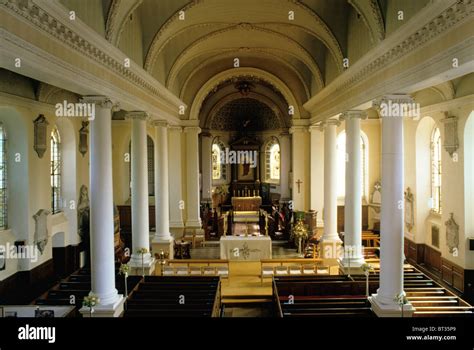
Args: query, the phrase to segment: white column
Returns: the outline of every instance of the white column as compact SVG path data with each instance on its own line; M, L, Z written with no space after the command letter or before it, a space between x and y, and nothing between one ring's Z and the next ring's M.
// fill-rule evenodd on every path
M154 121L156 145L155 146L155 205L156 231L154 241L169 241L171 238L169 226L169 204L168 161L168 125L166 121Z
M310 185L311 189L310 198L310 209L314 210L318 212L317 218L318 222L318 226L323 226L323 221L322 219L324 202L323 198L324 188L324 135L318 126L312 126L309 128L311 135L310 147L311 167L311 178Z
M211 156L212 148L212 135L207 132L201 134L201 157L202 187L202 199L206 201L211 201L212 177L212 160Z
M184 166L182 163L182 149L181 144L182 140L182 127L178 126L168 126L169 134L169 147L168 152L170 161L168 162L169 170L168 172L169 176L169 195L170 225L171 228L181 232L184 226L183 219L183 212L185 209L185 205L182 190L182 173Z
M400 316L401 308L395 298L404 293L403 287L404 233L404 161L403 148L404 144L402 115L384 114L391 109L385 106L403 103L412 103L413 101L408 97L384 98L380 103L382 114L382 172L381 190L382 194L381 215L380 287L374 295L369 299L375 313L379 316ZM404 316L410 316L413 312L413 307L409 304L404 306Z
M199 165L198 142L198 136L201 131L199 127L194 126L192 127L185 127L184 130L186 137L186 155L187 177L186 181L187 185L187 199L186 203L187 207L187 214L186 227L190 227L201 228L200 210L199 185Z
M292 190L293 210L302 211L307 211L309 208L309 192L310 188L309 184L310 158L309 152L310 148L310 143L308 130L308 126L293 126L290 130L290 134L292 134L292 169L293 173Z
M132 252L130 264L133 266L149 265L151 260L150 248L149 213L148 167L147 152L147 121L148 117L147 113L138 111L127 112L127 118L131 119L132 128L131 139L131 203L132 225ZM141 255L138 251L143 248L147 249L148 253Z
M280 183L281 189L281 201L287 201L291 200L291 196L289 182L289 174L291 170L291 148L290 135L285 132L279 136L280 147L281 161Z
M346 142L345 197L344 222L344 248L345 253L342 262L343 268L349 268L353 267L358 268L365 262L362 249L362 213L361 209L362 203L362 164L361 143L360 120L366 117L365 111L355 111L348 111L342 114L341 119L345 121L346 125Z
M338 120L332 119L328 119L322 126L324 129L324 217L324 232L322 238L323 241L336 242L341 242L337 230L337 161L336 138L336 127L340 124Z
M172 259L174 255L174 239L171 235L170 231L169 210L170 206L169 197L169 180L168 157L168 124L166 121L156 120L151 123L155 128L155 225L156 229L154 237L152 241L152 248L154 255L162 251L168 254L169 259Z
M82 102L95 104L95 119L90 122L90 238L91 260L91 293L95 294L100 300L99 305L95 307L95 316L118 316L123 310L123 296L119 295L115 287L114 226L114 210L112 172L112 136L111 123L113 103L107 98L100 96L83 97ZM86 316L88 312L88 308L82 308L81 312Z

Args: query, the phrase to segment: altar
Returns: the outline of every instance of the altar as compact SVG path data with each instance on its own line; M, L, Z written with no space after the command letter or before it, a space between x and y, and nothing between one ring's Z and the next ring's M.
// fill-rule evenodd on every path
M272 259L272 242L270 236L225 236L220 238L220 258L229 260L258 261L262 259Z

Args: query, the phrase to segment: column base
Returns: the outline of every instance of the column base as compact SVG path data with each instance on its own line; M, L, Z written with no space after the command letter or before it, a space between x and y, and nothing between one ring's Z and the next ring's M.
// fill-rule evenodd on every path
M159 254L161 250L162 251L166 253L168 253L168 260L173 259L174 257L174 238L164 239L159 238L155 237L151 243L153 254Z
M322 237L319 244L320 246L320 258L326 259L330 260L327 262L336 265L338 260L343 255L342 248L342 241L337 237L326 238Z
M401 306L394 301L388 304L382 303L377 299L378 295L374 294L367 298L371 304L372 309L375 314L379 317L413 317L413 313L417 310L410 303L403 305L403 312Z
M116 317L120 317L124 310L124 304L126 299L122 295L118 295L117 301L112 304L102 305L98 305L94 307L91 314L89 307L83 307L79 310L84 318L89 318L91 317L96 318L102 317L100 318L109 317L107 318Z
M361 258L352 258L350 261L346 258L338 260L340 272L343 274L348 275L363 275L365 274L361 267L365 262L365 260L362 256Z
M197 220L190 220L186 222L186 228L201 228L202 226L201 220L199 219Z
M133 259L133 255L132 254L132 258L129 263L130 269L129 275L133 275L137 276L148 275L154 275L156 263L156 259L155 258L151 258L144 262L143 267L142 266L141 260L139 260Z

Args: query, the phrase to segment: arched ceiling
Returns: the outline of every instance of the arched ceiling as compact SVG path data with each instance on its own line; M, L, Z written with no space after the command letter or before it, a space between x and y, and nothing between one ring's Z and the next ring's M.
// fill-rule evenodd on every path
M122 32L132 14L139 17L139 36L135 40L141 44L143 67L147 71L189 106L194 104L204 85L222 72L237 68L259 69L278 77L292 95L292 99L300 108L312 96L343 71L342 61L348 54L349 14L354 10L362 19L370 40L374 45L384 38L384 24L378 0L166 0L102 0L110 3L106 24L106 38L119 47ZM239 66L235 67L235 58L239 58ZM188 107L185 118L191 118ZM299 117L308 117L302 112ZM200 104L196 109L201 110Z

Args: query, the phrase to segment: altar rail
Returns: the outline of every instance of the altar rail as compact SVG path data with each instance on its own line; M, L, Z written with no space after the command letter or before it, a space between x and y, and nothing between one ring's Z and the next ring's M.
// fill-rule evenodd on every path
M161 270L162 275L169 276L219 276L225 278L227 278L229 274L229 261L224 259L215 260L217 259L188 259L184 260L169 260L165 266Z
M331 271L329 266L323 266L323 259L261 259L261 282L265 278L270 278L276 275L309 275L324 274L328 275Z

